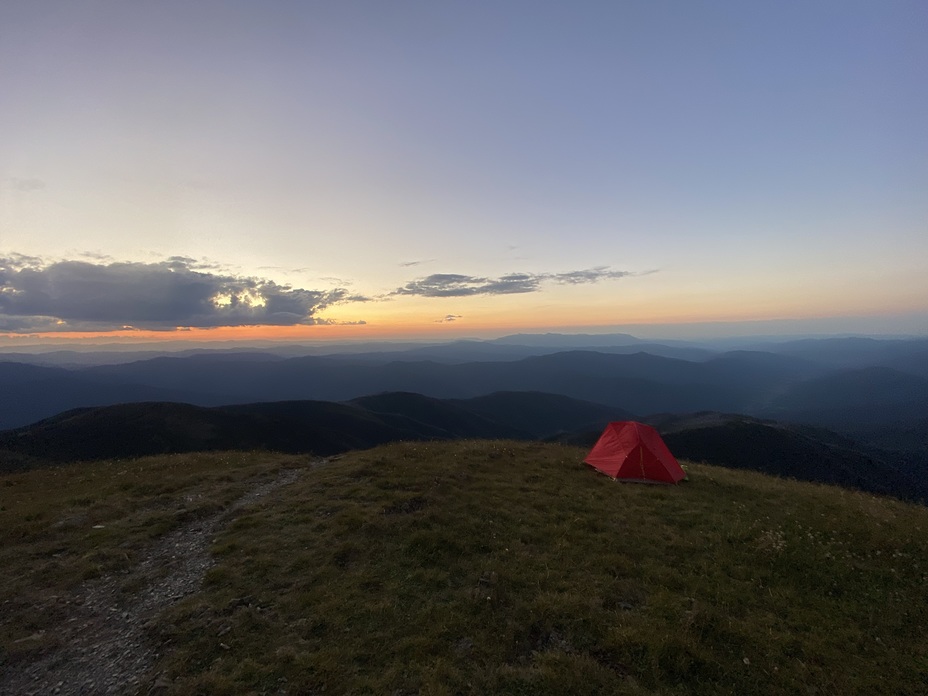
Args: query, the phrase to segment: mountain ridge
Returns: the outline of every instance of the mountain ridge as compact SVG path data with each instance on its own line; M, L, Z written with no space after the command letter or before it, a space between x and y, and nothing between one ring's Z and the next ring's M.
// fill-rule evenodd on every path
M915 501L928 501L928 454L901 454L862 444L828 430L713 412L686 415L666 414L641 418L606 405L578 401L560 395L531 392L499 392L475 398L442 400L407 392L387 392L340 403L320 401L287 401L203 407L180 403L136 403L72 410L21 428L0 432L0 471L20 470L83 460L126 458L171 453L234 450L263 450L328 456L391 442L478 439L542 440L591 446L609 421L637 419L656 425L676 457L857 489Z

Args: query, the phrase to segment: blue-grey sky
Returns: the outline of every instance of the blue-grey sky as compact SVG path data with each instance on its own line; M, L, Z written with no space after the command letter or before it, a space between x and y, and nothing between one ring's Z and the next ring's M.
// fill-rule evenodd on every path
M925 333L928 327L928 5L921 0L531 2L350 2L4 1L0 15L0 332L259 324L346 325L381 335L453 330L473 334L507 329L718 321L854 319L854 327ZM102 302L107 293L151 298L134 313L131 302ZM301 308L285 316L266 309L286 296Z

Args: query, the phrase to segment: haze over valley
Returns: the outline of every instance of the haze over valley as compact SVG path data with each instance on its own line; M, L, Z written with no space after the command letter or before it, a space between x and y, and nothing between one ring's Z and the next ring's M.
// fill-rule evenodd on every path
M509 335L495 340L409 346L348 346L345 352L318 354L319 348L284 345L271 349L203 351L138 355L115 352L53 352L0 355L0 386L7 397L0 406L0 450L18 467L31 461L105 458L178 451L255 448L328 454L395 440L470 437L552 439L590 444L607 421L635 419L653 422L678 444L678 455L813 480L836 481L916 499L928 496L928 339L831 338L747 344L739 350L722 350L709 344L648 342L626 335ZM786 456L781 442L765 442L764 437L784 438L803 445ZM738 428L752 430L751 437L738 437Z

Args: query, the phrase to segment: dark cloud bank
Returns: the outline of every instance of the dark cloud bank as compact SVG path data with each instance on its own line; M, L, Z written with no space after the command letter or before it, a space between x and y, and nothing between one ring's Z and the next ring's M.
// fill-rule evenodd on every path
M366 300L342 288L324 291L299 289L258 278L244 278L223 274L190 258L176 257L157 263L92 263L84 261L65 261L46 263L35 257L13 256L0 259L0 331L15 332L112 330L127 327L152 330L169 330L178 327L208 327L254 325L306 325L332 323L316 315L336 303Z

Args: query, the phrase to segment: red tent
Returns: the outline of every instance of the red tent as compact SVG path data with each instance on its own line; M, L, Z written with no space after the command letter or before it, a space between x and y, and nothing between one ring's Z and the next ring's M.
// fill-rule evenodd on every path
M686 475L655 429L647 425L631 421L609 423L593 448L583 461L605 474L614 478L634 481L676 483L683 479Z

